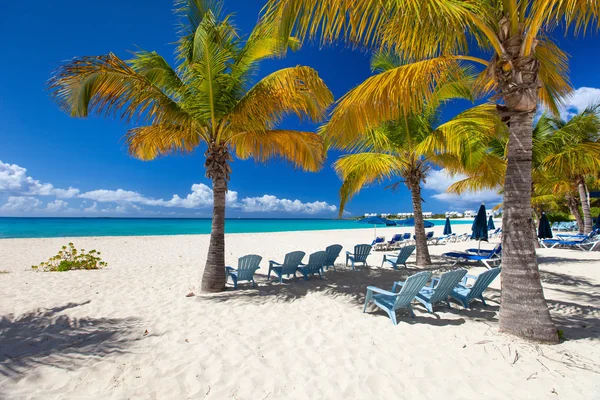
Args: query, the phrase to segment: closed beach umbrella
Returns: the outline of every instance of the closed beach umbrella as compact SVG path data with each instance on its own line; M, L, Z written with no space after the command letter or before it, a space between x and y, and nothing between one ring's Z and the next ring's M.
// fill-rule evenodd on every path
M472 228L472 232L471 239L479 240L479 244L478 251L482 240L488 241L488 234L486 213L486 209L484 204L482 203L480 207L479 211L474 221Z
M407 218L409 219L400 220L396 221L397 226L406 227L413 227L415 226L415 222L414 218ZM428 221L424 221L424 227L427 228L431 228L435 225L434 224Z
M553 237L552 231L551 228L549 221L545 213L542 213L542 215L539 222L538 231L538 238L543 239L549 239Z
M493 218L490 214L487 224L487 228L488 232L495 229L494 220L493 222Z
M451 223L450 224L450 220L447 216L445 223L445 225L443 233L444 235L448 235L452 234Z
M365 218L358 221L359 223L363 223L370 224L374 225L375 231L375 238L376 236L376 226L379 225L394 226L397 224L394 221L377 216L366 218Z

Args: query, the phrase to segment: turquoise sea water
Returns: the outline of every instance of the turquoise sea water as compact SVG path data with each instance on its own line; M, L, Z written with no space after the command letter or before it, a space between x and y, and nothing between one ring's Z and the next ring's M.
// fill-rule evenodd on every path
M147 218L6 218L0 217L0 238L36 238L59 237L104 236L134 236L157 235L199 234L210 234L211 224L211 219L169 219ZM349 220L325 219L227 219L225 229L227 233L275 232L290 231L322 230L341 229L364 229L372 226ZM451 224L472 224L472 220L453 220ZM443 225L445 220L430 220L436 225ZM387 228L378 225L377 229L393 229L393 227Z

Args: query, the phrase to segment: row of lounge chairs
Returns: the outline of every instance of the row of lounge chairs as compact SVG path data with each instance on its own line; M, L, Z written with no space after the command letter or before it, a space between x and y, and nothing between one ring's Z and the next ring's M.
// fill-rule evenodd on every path
M393 235L390 241L386 241L384 236L376 237L371 244L373 250L389 250L398 249L408 245L414 244L416 240L416 236L409 233L402 234L397 234ZM466 241L471 239L471 235L467 233L461 234L460 235L454 234L445 235L434 237L434 231L428 231L426 238L427 242L434 245ZM498 238L501 236L502 230L499 228L488 234L490 238Z
M553 248L557 247L575 249L587 251L593 251L597 248L600 248L600 230L594 230L587 235L579 234L557 234L555 239L546 239L540 240L540 244L544 247L549 248Z
M501 261L502 247L500 243L491 250L470 248L463 252L451 252L445 253L441 256L455 261L454 262L453 266L461 262L467 262L471 261L480 262L488 269L492 268L492 264L500 264Z
M478 276L468 275L466 270L460 269L448 272L437 278L431 279L432 273L428 271L419 272L411 276L404 282L394 282L391 291L384 290L373 286L368 286L363 311L365 313L370 302L387 312L393 324L397 325L396 311L403 308L408 309L412 318L415 316L412 307L412 301L416 300L425 306L428 312L433 313L433 308L436 303L445 302L450 309L451 307L449 299L451 298L457 301L465 308L469 308L471 302L477 299L486 305L483 294L492 282L500 273L500 267L489 269ZM468 285L468 280L473 280L472 285Z
M567 222L556 222L551 225L551 229L553 230L560 231L578 231L579 229L578 225L576 221L571 221Z

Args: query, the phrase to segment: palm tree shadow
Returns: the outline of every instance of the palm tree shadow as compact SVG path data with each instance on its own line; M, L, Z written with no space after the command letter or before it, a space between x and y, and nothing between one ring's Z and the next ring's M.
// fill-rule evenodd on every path
M47 309L39 309L19 315L9 314L0 318L0 375L15 378L26 373L30 368L42 365L50 365L68 370L77 368L78 362L91 357L103 357L125 353L130 341L128 337L139 324L137 318L75 318L59 314L68 309L74 308L88 303L69 303L63 306Z

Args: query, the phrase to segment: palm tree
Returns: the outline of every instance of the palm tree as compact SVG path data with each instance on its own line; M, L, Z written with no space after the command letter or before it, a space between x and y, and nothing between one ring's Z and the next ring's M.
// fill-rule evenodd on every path
M375 127L366 127L366 131L354 131L352 125L341 124L338 115L354 107L352 103L355 92L361 90L365 83L359 85L344 96L333 111L331 122L322 127L322 133L326 141L334 148L353 151L355 153L342 156L333 166L343 182L340 192L340 206L339 211L341 216L348 201L367 184L398 178L402 180L391 186L395 188L399 183L404 183L411 193L415 224L416 247L417 251L416 258L417 265L426 266L432 264L428 249L422 210L421 183L425 182L428 174L432 166L455 165L462 157L470 159L475 153L460 140L473 140L476 136L488 137L493 135L499 123L494 105L486 104L468 110L438 126L438 120L441 104L453 99L473 100L470 88L473 82L472 76L460 69L453 74L454 79L436 87L435 95L419 115L405 115L397 120L385 122ZM401 60L391 53L376 53L372 60L372 68L374 72L384 73L389 70L397 67Z
M549 118L552 127L554 132L546 147L548 153L543 162L544 167L558 176L567 174L577 186L579 194L583 216L583 231L586 235L592 231L592 218L586 181L586 175L595 175L600 173L600 117L598 113L600 109L600 104L587 108L567 121L556 118Z
M507 170L504 185L502 302L499 330L525 338L557 344L558 336L543 295L533 241L523 239L530 236L531 213L531 157L533 118L539 101L556 113L560 98L571 90L567 77L568 60L566 54L546 35L559 25L567 31L572 27L577 34L599 25L600 1L559 0L394 0L269 0L264 11L266 18L281 21L281 38L288 37L292 33L301 38L320 36L324 44L340 38L357 46L378 49L393 49L405 59L415 61L412 67L402 66L383 74L361 93L356 95L362 106L355 108L349 123L368 122L372 127L396 118L408 109L419 110L422 98L429 99L432 95L432 84L459 59L484 66L478 85L483 93L495 93L499 109L509 122L510 133ZM492 59L486 60L469 54L469 46L473 42L484 52L493 51Z
M60 108L73 117L87 117L90 113L117 117L144 124L129 130L125 136L130 154L142 160L151 160L157 157L175 153L188 153L205 144L205 176L212 181L214 202L210 243L201 286L202 292L222 291L225 285L224 262L224 232L226 199L232 154L242 159L252 158L261 162L278 156L307 171L315 171L321 168L325 155L321 139L313 133L274 129L283 116L291 114L314 121L323 120L328 105L334 100L332 94L313 69L301 66L279 70L250 85L260 60L283 55L284 47L298 45L293 39L279 40L275 24L260 22L244 43L232 24L230 15L222 15L220 2L208 0L178 0L175 11L182 19L176 49L177 66L173 68L156 52L137 51L131 60L125 61L113 54L75 58L59 68L49 82L49 87Z

